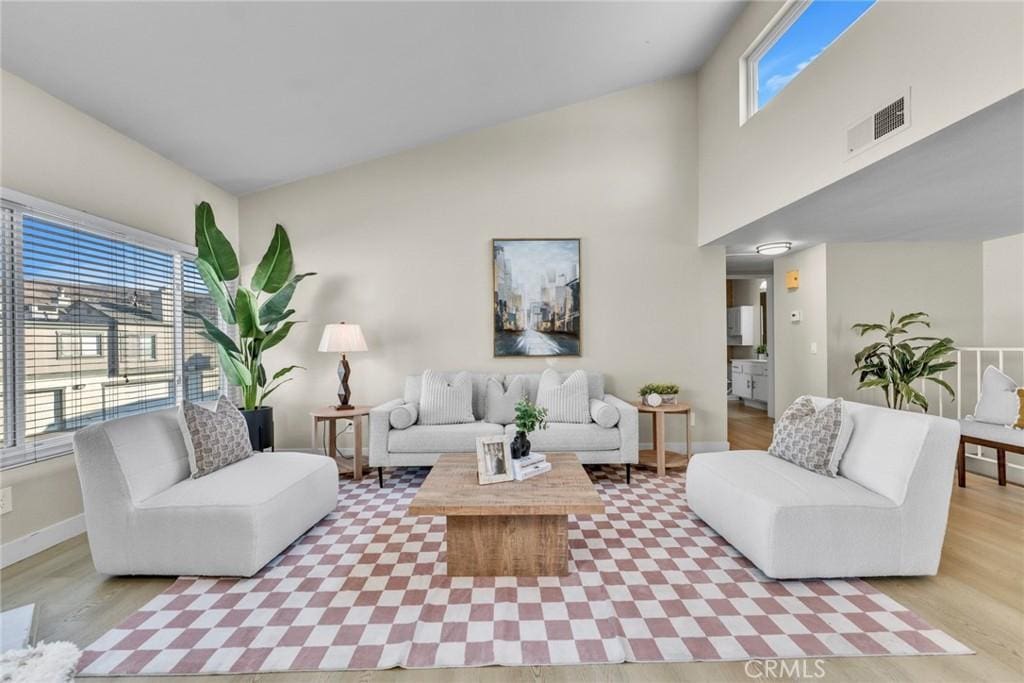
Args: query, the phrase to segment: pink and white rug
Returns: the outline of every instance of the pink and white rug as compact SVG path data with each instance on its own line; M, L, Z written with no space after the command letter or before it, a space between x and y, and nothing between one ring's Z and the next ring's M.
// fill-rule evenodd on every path
M382 491L374 479L341 482L338 509L251 579L179 578L170 588L87 648L79 664L80 676L293 671L322 670L718 660L876 655L968 654L970 650L861 580L771 581L687 509L683 474L658 478L640 471L628 487L621 468L599 468L590 472L607 504L607 514L570 519L571 575L563 578L448 578L445 573L444 518L408 517L406 509L427 471L407 468L391 475Z

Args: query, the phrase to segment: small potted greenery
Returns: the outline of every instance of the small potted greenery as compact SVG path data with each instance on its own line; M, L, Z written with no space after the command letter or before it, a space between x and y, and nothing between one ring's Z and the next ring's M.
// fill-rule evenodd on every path
M676 403L677 396L680 390L679 386L675 384L659 383L649 383L640 388L639 394L644 403L648 403L648 396L655 394L659 395L662 403L668 404L672 404Z
M517 460L529 455L531 446L527 435L537 430L547 428L547 410L532 403L524 397L515 405L515 422L517 433L511 444L512 457Z
M887 323L860 323L852 325L852 330L864 336L870 333L881 333L882 340L873 342L854 355L855 367L851 374L860 376L858 390L878 388L883 391L887 407L899 410L917 405L923 412L928 412L929 404L923 390L923 382L932 382L947 392L951 401L956 399L954 390L942 377L942 373L954 369L958 363L950 357L956 350L955 341L948 337L913 335L910 328L916 324L930 329L931 324L928 313L914 312L899 316L892 312Z
M761 344L756 347L756 354L758 360L767 360L767 344Z

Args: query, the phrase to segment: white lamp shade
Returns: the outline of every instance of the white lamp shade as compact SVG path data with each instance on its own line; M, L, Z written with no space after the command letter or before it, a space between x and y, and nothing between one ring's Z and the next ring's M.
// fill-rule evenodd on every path
M338 323L325 325L319 346L319 351L340 353L357 352L367 351L366 343L359 324Z

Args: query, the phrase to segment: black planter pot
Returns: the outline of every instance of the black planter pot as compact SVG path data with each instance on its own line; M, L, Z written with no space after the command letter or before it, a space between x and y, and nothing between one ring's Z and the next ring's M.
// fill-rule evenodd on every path
M254 451L262 451L268 448L274 449L274 434L273 407L265 406L252 410L240 410L247 424L251 444Z
M518 431L510 445L511 454L513 459L518 459L527 457L530 453L531 444L527 437L526 433L522 431Z

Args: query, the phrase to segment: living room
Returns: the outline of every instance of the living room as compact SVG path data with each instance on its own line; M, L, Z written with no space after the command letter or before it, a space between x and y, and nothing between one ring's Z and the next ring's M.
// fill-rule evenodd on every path
M208 674L302 679L313 672L362 680L451 678L681 680L817 677L865 680L1019 680L1021 676L1024 444L1013 419L979 420L998 391L1001 416L1024 381L1024 12L1020 3L785 2L621 3L34 3L2 2L3 382L2 606L6 625L26 623L21 653L68 641L52 678ZM791 480L847 487L824 502L875 500L888 522L775 515L781 493L741 494L775 480L728 469L794 460L767 454L788 444L778 423L805 396L811 418L845 404L844 421L879 425L830 435L828 473L799 468ZM771 285L770 407L764 418L734 426L728 401L727 278L761 278ZM251 534L261 516L205 523L203 517L144 519L179 476L209 505L287 480L290 458L318 481ZM251 443L244 460L196 478L199 432L188 438L188 408L223 396L242 410ZM912 317L899 337L934 336L936 366L897 391L854 368L886 359L859 355L893 314ZM895 485L872 480L903 452L942 465L928 480L924 518L912 523L917 469ZM515 462L522 432L553 470L515 482L515 465L477 470L490 442ZM804 60L780 62L769 92L770 50L805 29L822 41ZM279 319L246 326L239 287L260 304L287 288ZM473 397L468 416L424 403L428 386ZM789 518L812 551L765 545ZM509 561L516 570L455 573L455 556L472 565ZM147 459L171 440L178 455L172 466ZM461 472L473 485L454 494L438 482ZM543 574L515 563L539 556L550 549ZM878 456L859 466L837 443ZM24 673L34 658L11 656L3 666ZM928 427L927 447L897 437ZM167 434L146 421L160 413L176 425ZM530 497L531 513L509 511L517 496ZM216 487L242 467L254 478ZM864 119L874 126L864 143L854 131ZM359 606L389 607L355 621Z

